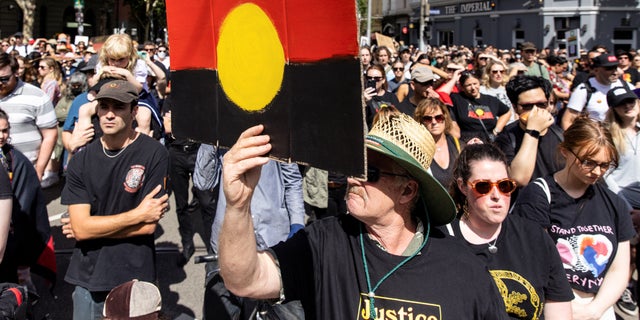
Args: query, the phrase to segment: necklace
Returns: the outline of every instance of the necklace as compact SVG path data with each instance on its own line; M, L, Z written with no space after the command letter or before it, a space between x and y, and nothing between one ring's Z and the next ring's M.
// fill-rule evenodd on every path
M422 249L426 245L430 231L430 223L427 215L427 231L425 235L424 240L421 246L411 255L407 257L392 269L383 276L376 284L372 289L371 285L371 281L369 272L368 265L365 254L363 235L364 232L362 227L362 223L359 224L360 231L359 240L361 248L362 257L365 274L367 283L367 287L368 291L367 296L369 298L369 302L371 313L371 319L377 319L377 313L375 309L375 290L390 276L410 260L416 256Z
M497 236L493 243L489 243L489 245L488 249L490 253L494 254L498 252L498 249L496 245L495 245L497 241Z
M102 140L101 142L102 148L104 155L108 157L109 158L115 158L119 156L135 139L135 137L133 140L128 143L114 155L110 155L108 154L103 142Z

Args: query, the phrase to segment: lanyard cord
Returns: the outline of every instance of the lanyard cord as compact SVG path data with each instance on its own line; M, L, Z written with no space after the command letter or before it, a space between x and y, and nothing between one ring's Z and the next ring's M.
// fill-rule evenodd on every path
M371 314L371 319L377 319L377 313L375 310L375 291L387 278L419 253L423 249L427 242L430 232L430 224L428 214L427 215L427 231L425 235L424 240L422 244L414 253L407 257L386 274L376 283L375 287L371 288L371 281L367 261L365 256L365 252L363 236L364 233L362 227L363 223L360 223L359 227L360 229L360 243L364 268L367 284L369 302L370 306Z

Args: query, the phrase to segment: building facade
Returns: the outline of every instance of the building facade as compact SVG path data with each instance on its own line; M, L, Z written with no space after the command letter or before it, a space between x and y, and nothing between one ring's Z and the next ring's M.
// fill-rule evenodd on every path
M612 50L639 48L638 29L640 25L640 5L638 1L630 0L493 0L487 1L467 0L383 0L383 13L382 32L406 43L417 45L422 31L424 44L433 46L459 44L470 46L490 44L500 48L517 48L523 41L531 41L539 47L565 48L573 41L579 42L582 48L590 48L596 44L602 44ZM421 11L421 5L426 7Z

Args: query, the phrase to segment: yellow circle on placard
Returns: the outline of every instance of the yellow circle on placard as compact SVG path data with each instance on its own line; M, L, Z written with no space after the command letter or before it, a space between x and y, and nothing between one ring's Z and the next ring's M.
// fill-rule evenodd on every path
M245 3L231 10L222 23L217 48L217 66L220 83L227 97L241 108L248 111L259 111L272 101L279 91L282 84L285 62L284 50L276 29L271 20L261 8L251 3Z

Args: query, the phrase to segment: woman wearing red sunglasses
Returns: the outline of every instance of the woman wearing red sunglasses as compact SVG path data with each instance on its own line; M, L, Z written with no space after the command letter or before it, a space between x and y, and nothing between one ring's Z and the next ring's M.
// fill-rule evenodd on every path
M564 140L559 146L559 153L567 160L564 168L554 174L535 180L522 190L514 207L514 213L528 218L540 224L554 241L563 261L566 277L572 287L575 297L573 303L573 319L616 319L613 306L626 288L629 277L630 249L630 240L635 234L630 216L630 210L621 198L609 190L604 183L598 183L606 171L617 166L619 156L610 133L602 123L582 117L576 119L564 133Z
M513 319L539 319L543 317L548 320L571 319L571 302L573 295L567 281L561 260L553 242L539 226L519 216L508 215L511 194L516 188L516 182L508 177L506 157L498 148L490 144L473 144L465 147L458 158L454 172L454 182L451 187L452 196L459 210L459 218L447 226L448 232L466 243L469 247L487 266L503 298L507 313Z

